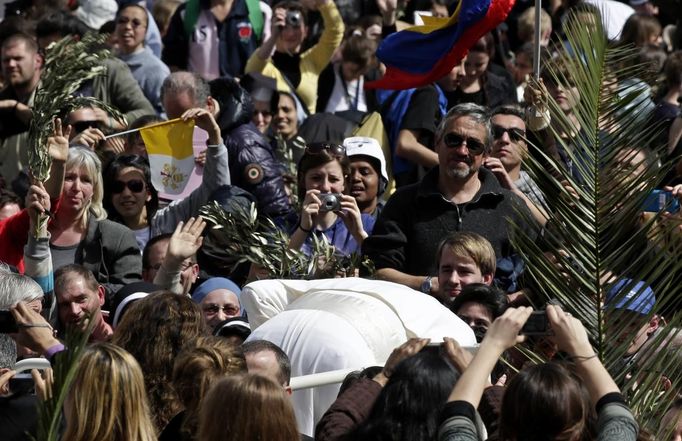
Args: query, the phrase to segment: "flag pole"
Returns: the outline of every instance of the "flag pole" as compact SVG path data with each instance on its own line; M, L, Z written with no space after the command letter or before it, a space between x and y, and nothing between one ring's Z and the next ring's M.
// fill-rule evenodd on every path
M540 56L541 20L542 5L541 0L535 0L535 23L534 36L533 59L533 75L536 80L539 80L540 76Z
M183 120L180 117L175 119L169 120L146 126L115 133L104 136L104 140L115 137L137 132L143 129L147 129L168 124L176 123Z
M121 132L114 133L109 135L104 136L104 140L106 140L110 138L121 136L140 131L141 130L141 126L140 128L132 129Z

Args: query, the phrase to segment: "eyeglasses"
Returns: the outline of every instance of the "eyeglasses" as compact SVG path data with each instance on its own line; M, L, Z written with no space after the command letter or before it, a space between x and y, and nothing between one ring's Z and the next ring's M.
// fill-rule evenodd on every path
M123 192L126 187L133 193L139 193L143 191L145 187L144 181L136 179L125 182L119 180L113 181L112 189L113 193L117 194Z
M125 26L129 23L133 29L136 29L141 26L147 27L146 26L142 21L138 19L134 19L130 20L126 17L119 17L116 22L118 25Z
M481 154L485 151L485 147L484 143L474 138L466 137L453 132L447 134L443 137L443 141L445 145L449 148L457 148L461 146L466 143L467 148L472 155L477 155Z
M232 305L205 304L207 305L202 305L202 310L208 314L218 314L221 310L225 312L226 315L234 316L239 314L240 309Z
M326 151L333 156L341 157L346 156L346 150L344 146L338 144L328 143L311 143L305 148L305 153L315 155L321 154L322 152Z
M511 141L516 142L525 140L526 132L523 130L515 127L507 128L497 125L493 125L492 128L494 139L498 139L502 137L506 133L507 133Z

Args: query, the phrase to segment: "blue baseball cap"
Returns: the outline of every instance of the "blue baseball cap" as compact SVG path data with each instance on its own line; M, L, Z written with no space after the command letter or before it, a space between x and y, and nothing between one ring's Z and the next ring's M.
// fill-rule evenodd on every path
M608 292L606 298L606 307L610 309L624 309L644 315L648 315L653 309L656 299L653 289L643 281L637 282L636 285L632 279L622 279L613 286ZM629 290L625 295L621 295L627 288Z

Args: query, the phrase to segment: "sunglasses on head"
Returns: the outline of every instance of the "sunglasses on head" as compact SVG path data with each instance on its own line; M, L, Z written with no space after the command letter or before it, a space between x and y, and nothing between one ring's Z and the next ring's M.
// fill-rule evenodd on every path
M485 147L484 143L474 138L466 137L456 133L452 132L447 134L443 137L443 141L445 145L449 148L458 148L466 142L467 149L468 149L470 154L475 155L479 155L485 151Z
M305 152L306 153L314 155L320 154L325 151L334 156L341 157L346 155L346 150L344 146L338 144L328 143L312 143L307 146Z
M123 192L126 187L133 193L139 193L143 191L145 187L145 183L141 180L133 179L125 182L118 180L114 181L112 187L112 191L117 194Z
M492 128L494 139L498 139L502 137L506 133L507 133L511 141L516 142L525 140L526 132L523 130L515 127L507 128L497 125L493 125Z

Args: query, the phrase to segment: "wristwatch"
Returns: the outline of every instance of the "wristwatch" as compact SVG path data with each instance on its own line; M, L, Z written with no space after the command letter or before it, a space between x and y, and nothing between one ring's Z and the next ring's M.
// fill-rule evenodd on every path
M420 287L420 291L426 294L430 294L432 286L432 278L431 276L427 276L422 283Z

